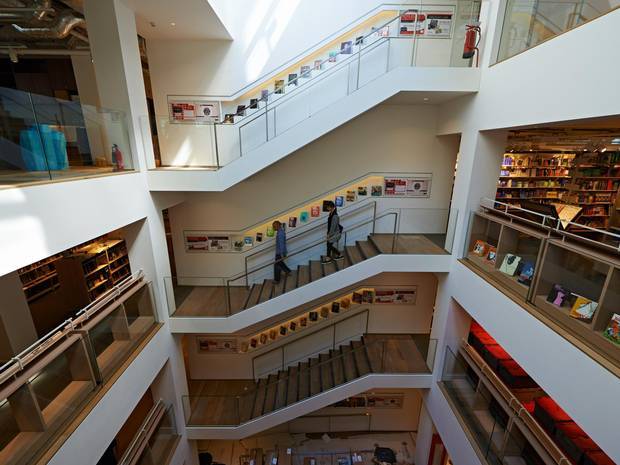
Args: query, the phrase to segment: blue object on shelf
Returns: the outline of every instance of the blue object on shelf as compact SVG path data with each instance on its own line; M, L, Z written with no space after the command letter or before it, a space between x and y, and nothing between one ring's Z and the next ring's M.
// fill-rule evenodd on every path
M63 170L68 168L68 162L65 136L62 132L51 129L49 125L41 124L32 126L20 132L20 143L24 168L25 170L30 171Z

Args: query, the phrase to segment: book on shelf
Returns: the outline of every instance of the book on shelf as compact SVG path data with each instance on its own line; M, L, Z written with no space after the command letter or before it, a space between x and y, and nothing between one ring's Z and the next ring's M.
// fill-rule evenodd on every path
M530 261L523 261L521 265L518 277L518 282L525 285L529 287L531 284L535 269L535 265Z
M570 311L569 315L574 318L581 320L590 321L592 318L597 308L598 303L591 300L585 297L573 293L575 299Z
M473 247L472 252L473 254L481 257L485 257L487 253L489 246L485 241L480 240L476 240Z
M517 273L519 269L519 265L521 264L522 258L516 255L510 254L506 254L502 263L500 267L499 271L509 276L513 276Z
M553 285L547 296L546 300L554 305L559 307L566 306L570 301L571 291L565 287L559 284L553 284Z
M610 321L604 332L604 336L608 339L616 344L620 345L620 314L614 313L611 317Z
M497 251L496 247L489 245L488 244L488 249L485 256L485 260L491 265L495 265L497 256Z
M274 93L277 94L283 94L284 92L284 80L276 80L275 83L275 88Z

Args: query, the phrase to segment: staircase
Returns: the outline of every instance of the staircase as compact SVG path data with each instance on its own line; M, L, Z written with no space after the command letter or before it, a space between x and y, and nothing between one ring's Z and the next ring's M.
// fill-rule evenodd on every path
M323 263L319 260L313 260L305 265L300 265L288 275L283 274L279 283L275 283L272 279L266 279L261 282L252 284L244 302L242 308L233 309L233 312L247 309L274 298L339 271L382 253L392 253L392 235L384 234L373 234L368 236L366 240L356 241L355 245L345 246L342 260L333 260L327 263Z

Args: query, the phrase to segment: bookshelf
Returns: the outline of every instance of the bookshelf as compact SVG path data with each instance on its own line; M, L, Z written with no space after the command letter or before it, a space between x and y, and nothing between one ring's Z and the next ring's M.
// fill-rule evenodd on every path
M126 243L121 239L108 239L95 242L74 250L57 261L57 267L60 280L64 283L70 283L74 285L76 294L80 296L79 300L85 305L95 300L100 296L119 282L130 275L131 271Z
M18 270L18 274L21 280L23 286L23 290L28 303L32 302L57 289L59 286L58 274L56 270L55 263L60 257L60 255L55 255L44 260L29 265Z

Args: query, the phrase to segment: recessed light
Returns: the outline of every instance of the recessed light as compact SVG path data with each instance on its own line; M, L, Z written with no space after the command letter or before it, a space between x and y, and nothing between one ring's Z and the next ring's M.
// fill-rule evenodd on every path
M171 22L170 24L172 27L176 26L176 23L175 22Z
M620 145L620 138L614 138L611 140L611 144L616 145Z
M427 97L423 98L423 101L429 101L429 99L430 98Z

